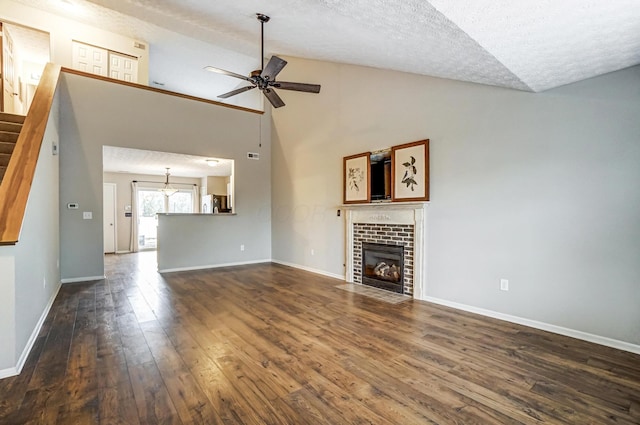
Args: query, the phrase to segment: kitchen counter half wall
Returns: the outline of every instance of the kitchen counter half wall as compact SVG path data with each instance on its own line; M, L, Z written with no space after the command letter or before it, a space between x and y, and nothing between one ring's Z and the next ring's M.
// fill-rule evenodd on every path
M202 214L177 214L166 213L158 215L158 242L157 255L159 273L192 270L258 263L270 261L271 256L262 239L270 236L261 234L265 226L257 220L247 227L247 220L240 220L238 214L234 213Z

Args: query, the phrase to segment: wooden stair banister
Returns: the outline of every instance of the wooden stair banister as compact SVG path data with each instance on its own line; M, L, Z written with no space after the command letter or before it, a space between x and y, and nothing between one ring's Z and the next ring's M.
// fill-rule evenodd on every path
M30 108L10 159L4 176L0 185L0 245L15 245L18 241L28 199L48 119L61 70L61 66L50 63L45 67Z

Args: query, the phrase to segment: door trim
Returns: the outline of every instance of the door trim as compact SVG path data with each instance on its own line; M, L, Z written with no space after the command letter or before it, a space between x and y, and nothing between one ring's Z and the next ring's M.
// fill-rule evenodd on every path
M3 74L4 70L3 66L4 62L3 46L4 40L3 24L4 23L0 22L0 112L4 112L4 76Z
M104 203L104 195L105 187L108 186L113 188L113 216L114 220L113 227L113 232L114 248L113 252L108 253L117 253L118 248L117 227L117 183L109 183L103 182L103 242L102 247L104 252L105 248L104 239L104 231L106 218L104 215L105 206Z

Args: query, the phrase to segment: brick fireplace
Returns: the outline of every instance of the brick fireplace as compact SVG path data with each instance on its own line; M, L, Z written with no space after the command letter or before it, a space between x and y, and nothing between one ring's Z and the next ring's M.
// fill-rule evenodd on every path
M353 223L354 236L353 241L353 278L354 283L361 283L409 295L413 294L413 262L414 244L413 239L414 229L414 225L386 224L362 223ZM402 258L399 265L402 270L402 282L399 282L402 287L401 290L392 289L392 285L386 285L382 282L378 285L374 282L367 282L363 277L366 273L366 263L363 248L370 244L385 247L401 247Z
M426 213L427 203L381 203L376 204L346 205L347 237L346 252L347 256L346 269L347 282L363 284L363 275L366 284L410 295L418 299L424 299L426 283ZM362 246L369 247L372 243L374 249L376 245L383 247L396 248L397 253L385 260L383 254L377 254L373 261L364 259ZM376 274L384 276L376 282L376 276L367 276L367 261L376 263L368 266L379 268ZM388 283L395 274L401 272L401 281Z

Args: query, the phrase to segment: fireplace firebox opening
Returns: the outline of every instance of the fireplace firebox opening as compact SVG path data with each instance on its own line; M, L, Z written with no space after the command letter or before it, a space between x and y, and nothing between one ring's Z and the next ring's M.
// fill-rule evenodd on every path
M363 284L398 293L404 293L404 247L400 245L392 245L362 242L362 282Z

